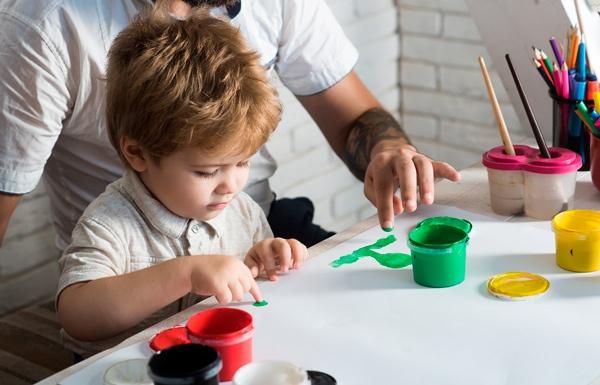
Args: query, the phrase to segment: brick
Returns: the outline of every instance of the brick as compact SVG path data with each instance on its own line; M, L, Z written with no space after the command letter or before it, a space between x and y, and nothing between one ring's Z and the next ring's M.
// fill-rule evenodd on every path
M464 0L397 0L401 7L401 13L405 6L410 6L414 7L436 9L447 11L467 13L469 12L467 5Z
M289 162L281 163L276 172L270 181L274 191L282 191L294 185L309 179L333 168L333 165L330 159L329 146L323 146L299 155Z
M335 194L346 190L358 184L362 184L348 171L344 164L340 164L339 166L324 173L317 175L301 183L296 184L281 192L281 196L293 198L300 196L304 196L309 197L312 201L317 201L329 198Z
M404 111L426 114L433 114L437 115L441 118L449 118L474 123L488 125L494 124L495 120L494 116L488 101L482 98L473 98L450 94L445 94L405 88L403 96L404 100ZM518 119L514 110L503 105L503 113L508 127L519 127Z
M438 120L435 116L406 113L403 117L403 123L402 127L412 141L415 138L434 139L438 137L439 133L439 124Z
M402 42L404 59L411 59L424 61L442 65L457 65L469 67L479 67L476 58L483 55L486 62L491 62L484 46L480 44L456 41L449 41L444 39L411 35L405 35Z
M46 263L38 268L20 276L0 282L0 316L8 313L16 309L21 308L36 302L42 299L48 298L54 295L58 281L59 270L57 261L51 261Z
M15 238L10 242L5 243L0 250L0 276L4 277L22 273L40 264L50 260L57 261L60 253L54 245L55 233L53 226L47 226L42 230L28 236Z
M279 127L271 136L269 140L266 145L270 153L277 162L287 162L293 159L294 155L292 151L292 138L290 130L281 130Z
M437 89L437 73L436 66L427 63L405 60L401 60L400 64L401 78L401 82L402 86L413 86L418 88L433 89Z
M364 187L360 182L343 191L333 196L333 212L335 217L343 217L352 213L359 211L368 201L364 194Z
M397 87L393 87L393 88L374 94L378 100L383 106L385 108L392 113L396 112L397 114L400 104L400 92Z
M448 163L458 170L468 167L480 161L481 157L481 153L477 151L472 151L455 148L436 142L424 140L416 140L414 143L421 153L425 154L434 159Z
M360 45L369 42L375 41L385 37L395 36L397 29L397 14L394 12L390 12L386 11L369 17L361 19L353 23L344 26L344 30L349 39L356 45Z
M474 21L470 16L448 14L443 16L443 36L453 38L475 41L480 42L481 38L479 31Z
M487 90L484 83L481 72L479 68L466 69L453 67L440 67L440 76L441 90L446 92L479 97L484 98L488 100ZM499 77L495 71L490 71L490 75L496 96L498 100L506 102L510 101L503 84Z
M394 35L389 36L379 40L366 43L358 46L358 48L360 55L359 62L363 64L375 64L381 62L396 61L400 54L400 40L398 36Z
M440 12L435 10L413 9L403 9L400 13L400 26L401 31L411 33L437 36L441 34L442 28L442 16Z
M360 17L368 16L376 13L380 13L383 11L390 13L395 13L396 9L395 0L371 0L367 1L361 0L354 0L353 2L357 15ZM346 0L347 4L350 1Z
M398 74L398 63L394 60L367 63L361 58L358 65L356 67L356 71L359 75L369 90L374 94L391 91L393 89L397 89L397 84L399 83Z
M497 125L487 126L475 125L463 122L455 121L442 121L441 126L441 135L440 142L469 150L476 150L482 153L491 148L502 144ZM511 139L517 143L522 143L523 134L520 130L515 132L509 129L511 135Z
M291 132L292 140L292 148L294 153L302 153L310 150L316 147L320 147L329 146L324 136L317 126L311 122L310 124L306 124L296 128Z

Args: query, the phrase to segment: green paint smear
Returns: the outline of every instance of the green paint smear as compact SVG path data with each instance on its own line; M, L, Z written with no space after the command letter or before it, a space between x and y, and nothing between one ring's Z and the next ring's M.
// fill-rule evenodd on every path
M261 300L263 301L258 301L254 303L253 304L254 307L263 307L268 305L268 302L265 300Z
M410 265L412 261L411 255L403 253L386 253L384 254L374 251L374 249L380 249L396 241L396 237L393 235L388 235L390 236L378 240L374 243L355 250L350 254L342 256L330 263L330 266L336 268L346 264L351 264L365 257L373 257L381 266L392 268L401 268Z

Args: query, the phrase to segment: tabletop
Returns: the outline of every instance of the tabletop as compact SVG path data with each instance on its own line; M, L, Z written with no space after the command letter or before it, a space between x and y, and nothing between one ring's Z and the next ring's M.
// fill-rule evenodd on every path
M401 303L389 303L389 308L384 311L367 304L371 302L384 301L374 297L374 293L383 293L382 297L397 289L398 275L387 274L378 267L360 265L330 274L327 265L332 257L331 253L345 243L351 248L364 241L361 236L367 239L374 236L378 222L375 216L363 221L323 242L308 249L310 256L322 261L307 264L304 285L311 284L309 273L315 276L323 276L327 271L327 287L314 281L313 292L321 288L323 292L337 285L347 285L348 280L357 282L357 286L348 288L354 292L350 295L346 291L338 300L307 303L300 301L294 306L303 307L304 312L337 312L336 319L325 317L318 322L314 321L314 315L298 313L291 319L276 307L264 309L270 313L253 313L257 323L271 326L269 318L274 319L280 315L288 324L296 322L299 330L306 327L306 323L318 323L305 331L308 336L315 327L320 332L328 332L333 342L327 343L333 350L329 350L327 346L318 346L316 350L325 350L310 357L311 353L302 345L305 341L296 342L299 352L294 353L264 332L258 333L255 339L261 338L262 345L255 343L255 356L260 355L265 359L287 354L292 362L303 361L306 368L327 371L334 369L331 373L339 378L341 384L356 383L344 376L341 368L360 364L360 353L355 355L347 341L341 341L336 333L341 333L345 330L349 333L355 333L354 327L367 319L367 315L357 315L356 310L347 310L358 304L373 313L381 312L382 318L390 319L400 327L422 324L424 329L439 329L432 334L446 343L456 344L462 338L443 335L465 329L465 325L457 325L465 320L452 317L453 298L465 304L456 306L457 311L463 305L468 308L478 304L492 315L497 311L505 312L510 308L496 309L500 305L485 296L480 287L480 282L491 270L479 263L474 263L469 273L473 273L474 280L460 289L447 292L447 299L431 298L433 291L417 291L410 279L399 285L407 289L392 298L404 296ZM403 333L405 346L397 349L395 344L401 345L403 341L397 340L392 344L383 333L390 326L381 322L372 325L381 331L371 330L371 339L361 337L356 339L356 345L364 344L364 353L370 356L368 360L374 359L373 354L380 357L382 362L377 365L393 365L395 378L402 375L409 384L415 375L425 383L447 383L474 383L475 379L481 384L525 383L525 377L519 377L518 371L529 366L535 369L546 358L549 365L555 360L564 359L559 355L541 359L535 356L528 362L526 358L520 357L524 362L514 363L515 372L501 373L500 367L518 355L519 344L538 344L542 337L531 334L514 336L515 352L501 346L494 354L470 349L479 349L496 340L485 335L467 337L478 341L470 346L435 346L435 342L416 333ZM531 237L550 239L548 234L549 222L522 217L509 217L497 215L490 210L486 171L481 165L462 170L460 182L437 181L436 186L436 206L429 209L424 206L420 208L424 215L451 212L452 209L469 213L469 219L482 228L509 221L523 227L513 227L514 237L518 238L520 233L527 233ZM514 240L528 257L519 261L525 269L544 269L540 273L558 277L558 299L552 297L546 302L539 301L528 308L521 306L517 312L528 319L522 322L524 330L536 330L536 324L552 314L553 300L563 304L561 310L579 312L563 299L575 296L571 283L560 285L572 276L560 275L557 267L540 264L540 258L549 255L553 246L545 245L542 253L536 253L536 242L528 242L527 235L521 240ZM216 305L215 300L211 298L169 318L132 337L115 347L94 356L43 380L39 384L46 385L60 383L114 353L131 347L137 352L136 344L145 343L158 331L184 322L191 316L200 310ZM600 208L600 193L593 187L589 173L578 173L575 208ZM563 344L570 360L580 347L573 341L578 341L583 344L581 335L566 336L563 330L546 343L539 344L541 349L552 349L552 345ZM281 280L281 289L270 288L269 283L260 284L267 287L263 292L269 294L267 298L279 300L285 295L291 295L302 286L301 280L290 276ZM600 364L595 374L588 368L579 368L574 361L572 367L582 373L575 384L589 385L600 373ZM412 319L417 308L421 309L429 300L438 309L424 312L435 319L444 309L443 319L423 320ZM490 258L484 251L487 245L497 242L494 237L480 233L478 242L473 241L474 252ZM499 325L487 319L487 315L474 313L473 317L480 317L480 322L491 322L490 326L499 328L497 334L505 339L513 339L512 334L522 326L510 325L505 336ZM497 268L504 268L508 262L516 262L516 257L508 255L503 259L485 259ZM588 289L597 283L600 288L599 276L586 274L588 281L584 284L578 284L577 289ZM590 353L584 360L594 359L600 363L600 351L584 345L580 351ZM538 328L541 334L558 325L559 317ZM472 361L454 369L449 366L457 364L447 357L453 356ZM347 356L339 362L329 357L347 346ZM377 354L378 350L372 344L378 345L377 338L381 339L381 346L395 355ZM472 328L473 333L483 332L487 329L475 319ZM526 377L529 383L551 383L539 377ZM415 222L420 216L408 216L406 227ZM600 334L589 334L590 341L600 342ZM600 314L591 313L582 316L600 320ZM497 373L483 380L481 376L482 372ZM392 316L391 310L408 312L402 315ZM593 288L593 293L600 298L600 289ZM398 363L384 362L398 356ZM482 361L480 368L472 368L478 360ZM288 336L289 342L295 342L295 336ZM450 324L438 327L434 325L445 322ZM493 354L497 355L497 365L493 362ZM503 319L502 313L498 313L496 319ZM584 301L594 300L590 294ZM392 341L400 337L388 336ZM289 279L290 283L286 285L282 281ZM420 344L419 339L429 341ZM532 350L522 349L529 354ZM320 341L316 340L312 342L318 345ZM447 349L455 349L454 354ZM423 345L422 351L417 344ZM589 308L587 301L584 307ZM361 368L361 372L369 369ZM428 354L428 360L423 359ZM540 355L546 354L541 350Z

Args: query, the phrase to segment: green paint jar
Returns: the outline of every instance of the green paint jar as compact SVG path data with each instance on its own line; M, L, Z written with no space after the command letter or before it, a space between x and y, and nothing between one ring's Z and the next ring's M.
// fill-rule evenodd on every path
M462 230L466 233L469 234L472 228L472 223L465 219L447 216L438 216L434 217L430 217L418 223L415 227L419 227L425 225L435 225L433 224L442 225L447 225L451 226L456 227Z
M413 268L413 277L416 283L429 287L447 287L457 285L465 279L466 249L469 240L468 233L460 228L446 224L423 224L413 229L409 234L408 246L411 251Z

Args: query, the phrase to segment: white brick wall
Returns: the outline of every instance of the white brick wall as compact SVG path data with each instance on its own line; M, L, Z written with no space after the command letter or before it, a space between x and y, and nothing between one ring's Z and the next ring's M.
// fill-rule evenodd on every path
M420 150L435 158L447 161L460 169L478 161L483 150L501 143L498 137L497 128L480 72L477 57L482 55L486 60L507 125L515 139L524 135L516 114L499 79L493 70L493 66L479 35L477 28L470 16L466 3L462 0L396 0L400 14L401 59L400 64L401 105L400 109L404 128Z
M356 70L368 86L392 113L401 118L404 127L416 145L430 156L450 162L461 168L478 161L483 150L499 143L493 116L478 68L477 56L485 55L489 67L493 69L464 0L326 0L349 37L359 49L361 57ZM333 153L309 116L287 90L279 89L285 106L282 124L269 142L269 148L280 166L272 181L272 186L280 197L309 196L316 205L316 222L327 228L340 231L375 212L363 195L362 187ZM43 189L38 189L19 206L11 222L4 247L0 251L0 314L25 305L53 293L57 275L56 261L57 254L51 241L53 235ZM497 76L492 71L492 78L509 127L514 135L522 133L515 113Z

